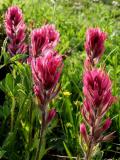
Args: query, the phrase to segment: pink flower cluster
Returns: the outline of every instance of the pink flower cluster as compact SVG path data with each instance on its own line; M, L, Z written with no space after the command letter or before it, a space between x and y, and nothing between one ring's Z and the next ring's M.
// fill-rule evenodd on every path
M47 104L56 96L60 89L60 85L58 83L61 73L63 66L62 56L60 55L54 50L60 39L60 36L58 30L57 32L54 25L47 25L49 24L42 26L41 28L35 29L32 32L30 37L31 39L31 43L29 47L29 51L30 51L29 57L27 60L28 63L31 67L33 77L34 85L34 89L33 89L35 94L38 98L40 102L40 106L41 110L45 112ZM9 41L8 44L8 50L12 57L13 55L20 53L25 53L27 50L27 46L24 41L25 41L25 33L26 27L24 22L23 19L22 11L16 6L11 6L13 7L9 7L5 15L5 27L7 36ZM55 113L56 113L54 109L52 109L48 115L49 119L48 121L50 121L50 117L54 117Z
M99 28L89 28L86 33L86 37L85 48L87 55L84 65L83 89L84 99L83 106L81 110L85 123L80 124L80 132L85 143L87 147L85 150L85 160L89 160L91 156L92 151L95 145L100 142L111 140L113 136L113 132L105 136L104 137L104 132L109 128L112 122L110 118L107 118L103 123L103 118L113 103L115 103L116 99L112 94L112 86L111 81L107 73L103 69L99 69L95 66L98 62L104 52L105 48L104 44L107 37L106 33L102 32ZM55 50L55 48L60 40L60 36L54 25L45 25L40 28L33 30L30 37L31 39L31 43L29 47L30 55L29 53L28 63L31 67L34 85L33 90L38 99L42 115L41 132L41 138L47 124L54 118L56 114L56 110L53 108L48 111L47 107L49 102L57 95L60 89L59 81L61 74L63 66L63 59L61 55ZM9 41L8 44L8 50L12 57L13 55L20 53L27 53L27 46L25 42L25 33L26 27L23 18L22 11L16 6L11 6L7 11L5 17L5 27L7 36ZM87 125L89 129L89 133L87 132L86 125ZM35 155L38 157L39 152Z
M63 60L61 55L56 51L55 52L55 48L58 43L60 39L59 36L59 32L56 30L54 25L44 25L43 27L36 29L33 30L30 36L31 39L31 43L29 47L29 56L27 60L27 61L31 68L33 80L33 89L34 93L37 97L41 112L41 127L39 135L40 140L38 146L35 157L35 159L39 159L39 155L44 137L45 135L45 130L47 126L52 120L55 116L57 111L53 108L48 110L48 105L51 101L58 93L60 89L60 86L59 81L63 66ZM13 56L19 53L26 53L27 49L27 46L25 42L25 31L26 27L24 22L23 19L22 11L17 6L13 6L9 8L8 9L5 16L5 26L6 32L8 39L8 44L7 49L11 55L12 56Z
M116 101L116 97L112 96L112 86L111 81L108 75L103 69L99 69L95 67L94 60L95 59L99 59L103 53L104 49L104 42L106 38L106 34L103 32L98 28L91 28L87 30L87 36L86 40L85 47L87 54L87 56L84 64L85 70L83 78L83 89L84 99L83 106L81 110L82 114L84 118L85 122L80 125L80 132L82 136L84 141L88 147L86 153L85 158L87 159L85 160L90 159L90 155L95 145L100 142L110 140L112 139L113 133L111 133L105 136L104 135L103 133L109 128L112 122L110 118L107 118L103 124L103 118L111 106ZM88 133L86 128L86 124L87 124L90 130L88 135Z
M25 41L25 31L26 27L24 22L23 19L22 11L16 6L13 6L9 8L8 9L5 15L5 27L7 36L9 40L8 49L8 50L12 57L13 56L16 54L21 53L26 53L27 49L27 46L24 41Z
M60 89L60 86L58 82L60 77L63 66L63 63L62 56L56 51L54 49L59 41L59 32L57 32L54 25L46 25L38 29L34 29L31 34L30 56L28 59L28 63L30 64L32 71L33 78L34 84L34 92L37 97L38 97L40 104L40 108L47 116L47 104L56 96ZM48 119L46 116L46 123L50 121L50 119L52 120L56 113L55 109L51 109L48 114Z
M104 125L103 125L101 121L103 117L106 113L110 107L115 101L115 97L113 95L112 97L111 88L111 82L108 75L103 71L102 70L94 69L90 71L87 71L84 75L83 83L84 87L83 86L83 91L85 98L83 105L82 112L84 118L87 123L91 128L95 127L94 134L94 143L101 141L103 137L102 135L103 131L107 130L110 127L111 121L110 119L107 120Z
M41 100L41 105L45 106L45 103L47 103L58 93L59 87L56 90L56 86L60 77L61 72L63 64L62 63L62 58L61 56L56 53L58 52L52 51L47 52L44 56L40 56L35 59L33 58L31 62L32 74L33 74L34 82L34 91L37 97L39 97L40 102Z

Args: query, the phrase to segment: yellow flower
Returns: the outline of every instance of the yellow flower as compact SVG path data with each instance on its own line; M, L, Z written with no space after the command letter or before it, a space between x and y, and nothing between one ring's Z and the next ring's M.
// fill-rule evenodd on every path
M64 91L63 94L64 96L68 96L68 97L72 94L68 91Z

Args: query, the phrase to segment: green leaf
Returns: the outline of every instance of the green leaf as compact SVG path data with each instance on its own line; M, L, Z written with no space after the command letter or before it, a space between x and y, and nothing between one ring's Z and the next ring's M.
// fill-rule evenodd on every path
M46 143L45 137L43 137L40 151L39 156L39 160L42 160L43 156L45 155L48 150L45 149Z
M5 150L0 147L0 159L3 158L3 157L6 152Z
M72 160L72 156L66 144L65 143L64 141L63 143L64 147L68 156L69 156L70 160Z
M3 56L4 62L4 64L7 64L8 63L10 58L10 54L6 52L7 40L7 38L4 39L6 40L4 40L1 52L0 60Z
M17 54L9 60L11 61L9 62L14 62L19 60L24 59L28 57L28 55L24 54Z
M6 120L7 118L10 113L10 107L9 109L8 105L6 105L3 107L3 111L4 117Z
M13 132L9 132L9 133L5 140L3 144L3 147L4 149L12 146L15 142L15 133Z
M5 80L5 85L8 93L9 95L9 91L13 96L14 94L13 95L14 91L14 80L11 74L8 73Z

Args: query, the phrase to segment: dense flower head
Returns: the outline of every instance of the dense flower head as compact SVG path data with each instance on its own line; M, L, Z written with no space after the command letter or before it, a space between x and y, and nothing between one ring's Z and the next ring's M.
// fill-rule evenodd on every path
M40 83L38 82L42 83L42 87L43 86L45 90L49 90L52 87L58 82L60 75L61 71L60 70L62 63L62 58L61 56L56 53L58 52L49 51L51 52L46 53L46 55L44 56L40 56L37 58L32 60L31 64L32 68L32 71L35 83Z
M84 84L83 91L86 98L89 102L94 108L99 108L99 112L102 113L113 103L115 99L112 95L111 90L111 81L108 75L103 71L99 69L93 69L93 70L85 72L83 80L83 86Z
M54 97L55 97L59 90L59 86L57 89L57 84L59 80L61 73L63 65L62 58L57 52L48 50L50 51L43 56L40 56L36 58L33 57L31 61L31 66L32 72L34 83L34 91L35 95L39 98L42 104L45 103L46 99L50 99Z
M83 82L83 89L84 97L83 106L81 110L83 116L85 121L88 125L90 128L90 133L88 142L89 140L90 142L91 135L93 135L92 140L95 142L93 143L101 142L106 140L110 140L112 138L113 134L111 134L108 136L104 136L103 133L105 131L109 128L112 122L110 118L107 118L104 123L102 123L102 119L112 104L116 101L116 97L112 96L111 90L112 88L111 81L109 77L106 73L106 72L100 69L92 68L94 69L89 70L84 73ZM81 133L83 138L85 139L85 132L86 133L87 133L84 125L82 123L80 130ZM86 144L88 145L87 141L85 140Z
M89 28L86 33L86 36L85 49L87 53L87 54L91 61L93 61L94 57L95 58L99 59L103 53L105 49L104 44L104 43L106 39L107 38L106 33L103 32L99 29L101 28Z
M40 55L42 55L46 53L47 51L47 50L51 49L55 49L54 48L57 44L59 40L59 32L57 32L54 25L46 25L38 29L34 29L31 34L31 44L30 51L32 56L37 57Z
M22 13L21 9L16 6L11 6L13 7L9 7L5 15L5 27L7 36L9 40L8 49L9 53L10 51L11 56L12 56L18 53L25 53L27 49L27 45L24 43L25 37L25 31L26 27L24 22Z

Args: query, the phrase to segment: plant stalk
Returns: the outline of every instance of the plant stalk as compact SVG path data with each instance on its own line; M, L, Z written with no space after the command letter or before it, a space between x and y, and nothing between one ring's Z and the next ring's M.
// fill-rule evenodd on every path
M13 131L14 121L14 113L15 105L15 101L14 97L12 97L12 101L11 114L11 133Z
M36 153L35 160L39 160L39 155L41 150L42 142L44 137L45 125L45 115L46 117L45 111L42 111L42 116L41 129L39 132L39 140L40 138L38 146Z
M92 148L93 150L92 139L90 143L91 144L89 144L87 152L85 156L85 160L91 160Z
M28 157L27 155L28 159L29 160L30 156L30 150L32 138L32 110L33 102L31 100L31 104L29 110L29 119L30 123L29 132L28 141L29 139L28 144Z
M91 129L91 135L90 140L87 151L85 156L85 160L91 160L92 153L94 145L94 135L95 129L97 126L96 127L97 116L97 112L95 116L95 122L94 120L93 127Z

